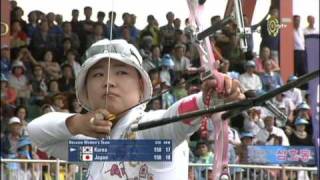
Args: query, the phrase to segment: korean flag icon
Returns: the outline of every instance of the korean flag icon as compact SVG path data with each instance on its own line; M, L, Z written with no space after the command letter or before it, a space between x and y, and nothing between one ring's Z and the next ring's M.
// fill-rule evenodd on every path
M81 157L82 161L92 161L93 159L93 155L89 153L85 153L87 154L82 154L82 159Z
M83 146L82 149L82 153L93 153L93 147L91 146Z

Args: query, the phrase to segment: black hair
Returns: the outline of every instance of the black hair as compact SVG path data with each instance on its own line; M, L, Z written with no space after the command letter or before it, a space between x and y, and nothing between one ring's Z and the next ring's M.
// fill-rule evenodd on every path
M17 107L16 108L14 112L14 115L17 116L18 115L18 111L23 108L25 109L26 113L26 120L28 116L28 108L26 106L22 105L21 105Z
M100 10L97 14L98 17L105 17L105 13L101 11Z
M196 146L196 150L197 149L202 145L206 145L208 148L208 143L205 141L199 141Z

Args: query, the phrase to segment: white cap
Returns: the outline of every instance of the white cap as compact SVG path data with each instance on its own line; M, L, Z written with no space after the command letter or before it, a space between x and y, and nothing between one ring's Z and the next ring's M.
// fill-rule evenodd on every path
M22 61L18 60L15 60L12 65L12 68L18 67L22 67L25 71L25 67Z
M261 113L261 118L264 119L268 117L274 117L274 115L271 111L266 108L262 107L264 108L261 108L262 112Z
M99 60L106 58L110 58L124 63L133 67L138 70L143 80L144 88L143 98L140 100L143 101L152 97L152 84L149 76L142 66L142 58L137 49L132 45L128 43L124 40L113 40L103 39L95 43L87 50L85 54L86 56L85 61L82 65L79 74L76 78L75 89L76 87L76 93L78 100L83 107L89 111L93 109L89 105L85 84L88 71L93 65L99 62Z
M17 117L13 116L15 117L11 117L9 120L8 125L12 124L17 123L21 124L21 120Z

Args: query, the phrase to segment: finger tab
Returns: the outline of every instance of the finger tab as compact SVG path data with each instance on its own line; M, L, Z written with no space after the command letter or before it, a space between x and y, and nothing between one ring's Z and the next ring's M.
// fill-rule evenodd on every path
M116 116L113 114L109 114L107 118L107 120L112 121L116 119Z

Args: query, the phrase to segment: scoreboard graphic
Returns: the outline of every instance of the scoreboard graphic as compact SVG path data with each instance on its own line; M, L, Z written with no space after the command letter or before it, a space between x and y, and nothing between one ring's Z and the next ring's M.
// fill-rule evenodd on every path
M79 162L102 161L172 161L172 144L171 140L112 140L108 139L86 140L74 140L70 139L68 142L68 160L71 162Z

